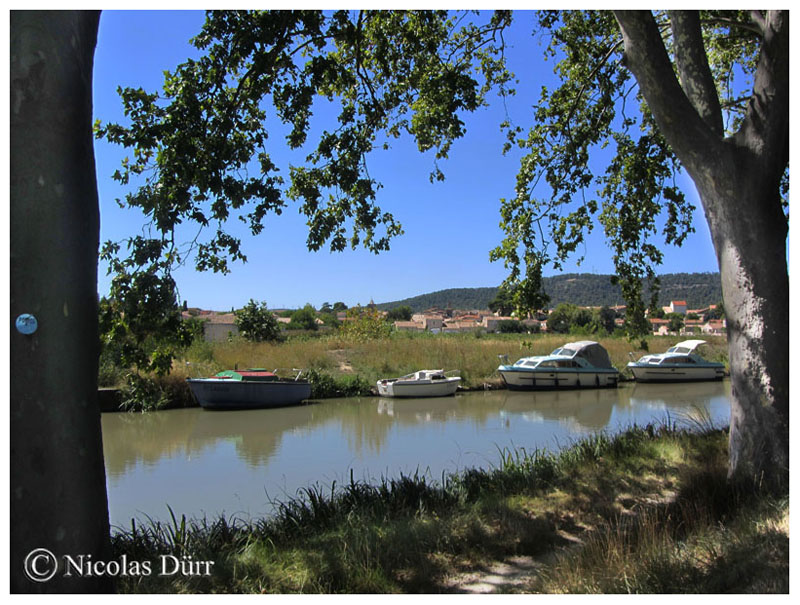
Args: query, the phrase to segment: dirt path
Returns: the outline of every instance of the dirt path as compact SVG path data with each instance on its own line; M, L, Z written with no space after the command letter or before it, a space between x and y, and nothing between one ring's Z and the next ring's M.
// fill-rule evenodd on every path
M347 358L347 351L344 349L329 350L327 353L333 357L338 366L338 370L344 373L351 373L354 371L352 366Z
M494 562L486 569L457 575L449 579L444 586L449 592L465 594L481 594L506 593L518 589L522 589L529 579L544 565L528 556L515 556L500 562Z

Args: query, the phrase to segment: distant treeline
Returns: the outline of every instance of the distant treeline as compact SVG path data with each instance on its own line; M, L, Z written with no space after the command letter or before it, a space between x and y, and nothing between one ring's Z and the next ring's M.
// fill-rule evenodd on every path
M543 279L545 290L550 297L550 308L562 303L570 303L580 306L612 306L625 304L620 287L612 284L610 275L584 274L564 274ZM721 302L722 296L720 277L719 273L675 273L660 275L661 287L658 305L667 306L673 300L684 300L690 309L703 307ZM459 309L487 309L489 304L497 295L498 287L483 287L479 288L453 288L425 294L402 300L378 304L378 309L387 310L401 306L408 306L415 312L435 307Z

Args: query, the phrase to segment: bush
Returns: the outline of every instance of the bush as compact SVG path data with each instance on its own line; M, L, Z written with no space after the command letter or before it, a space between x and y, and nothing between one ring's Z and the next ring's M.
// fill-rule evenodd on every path
M289 329L316 331L318 327L316 321L316 312L310 304L306 304L303 308L292 313L290 322L287 327Z
M306 378L311 382L312 388L311 399L318 399L338 397L350 397L367 396L371 394L371 385L365 380L358 375L352 376L344 376L337 378L327 373L312 369L306 372Z
M267 308L266 302L262 302L258 303L251 298L247 305L240 310L235 315L235 322L241 335L246 339L253 342L276 341L280 339L281 335L280 327L274 315Z
M516 320L503 320L498 323L497 329L499 333L522 333L526 332L526 328L520 321Z
M348 320L341 325L340 330L340 334L345 337L357 341L364 341L385 338L391 335L392 329L392 325L385 321L382 315L375 309L357 307L347 311Z

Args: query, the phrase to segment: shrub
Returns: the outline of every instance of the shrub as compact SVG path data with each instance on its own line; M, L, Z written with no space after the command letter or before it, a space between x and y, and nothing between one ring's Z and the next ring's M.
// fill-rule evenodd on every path
M499 333L524 333L526 330L524 325L520 321L516 320L503 320L498 323L497 329Z
M280 328L274 314L267 309L266 301L258 303L251 298L247 305L240 310L235 315L235 322L241 335L246 339L253 342L272 341L279 340L281 335Z

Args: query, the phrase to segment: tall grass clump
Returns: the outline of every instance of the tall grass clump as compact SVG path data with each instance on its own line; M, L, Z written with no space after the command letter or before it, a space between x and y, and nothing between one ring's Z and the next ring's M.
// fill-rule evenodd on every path
M303 377L309 381L312 387L311 396L312 399L317 399L341 397L354 397L367 396L371 394L372 385L358 375L347 375L337 377L327 372L315 369L312 369L305 372Z

